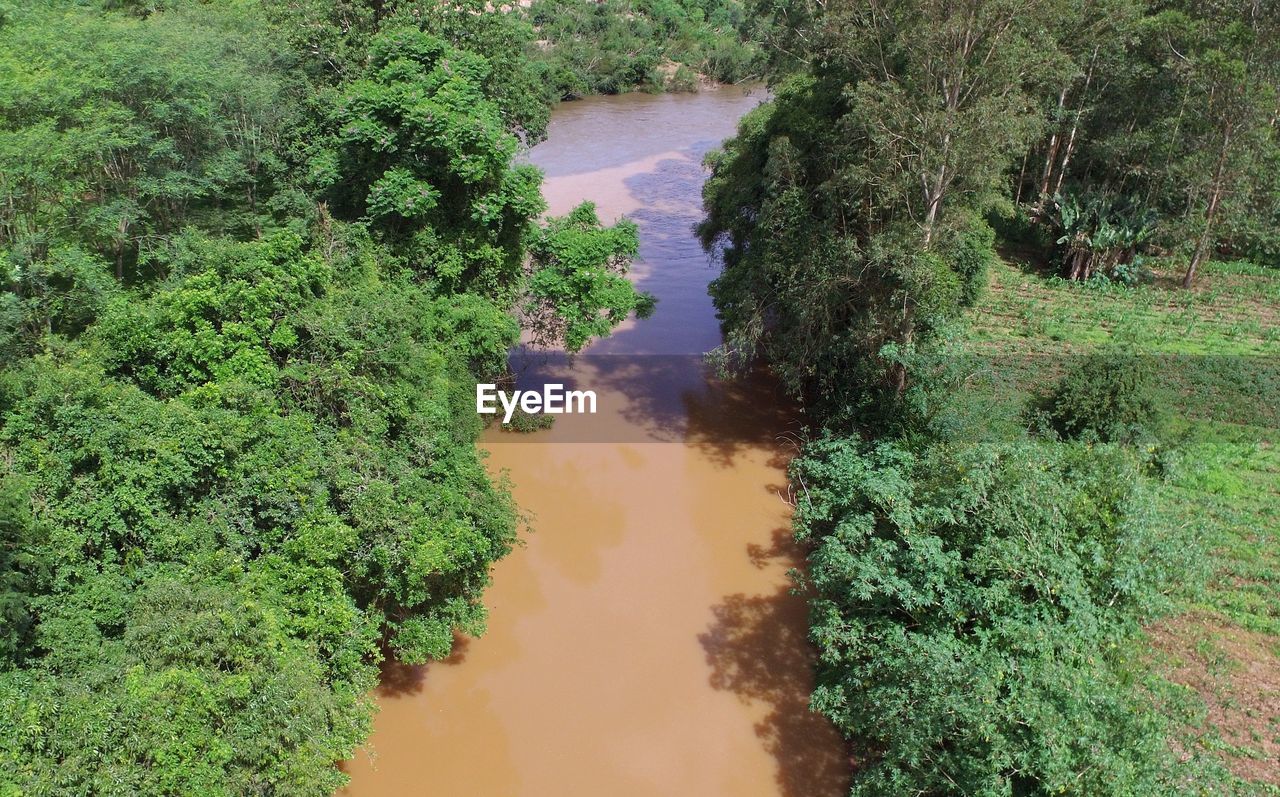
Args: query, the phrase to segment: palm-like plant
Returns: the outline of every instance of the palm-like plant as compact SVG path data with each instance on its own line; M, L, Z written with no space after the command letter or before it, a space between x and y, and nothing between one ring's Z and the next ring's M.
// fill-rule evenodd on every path
M1047 218L1058 234L1057 243L1065 248L1063 260L1068 279L1085 280L1096 274L1114 276L1117 266L1130 264L1139 249L1155 232L1155 212L1128 198L1086 193L1058 193L1051 199Z

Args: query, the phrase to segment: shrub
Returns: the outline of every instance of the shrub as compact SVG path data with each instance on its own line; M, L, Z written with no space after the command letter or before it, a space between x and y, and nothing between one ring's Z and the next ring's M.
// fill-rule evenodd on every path
M1139 623L1168 604L1162 591L1188 573L1194 547L1151 522L1152 498L1141 462L1128 447L1022 440L957 446L934 444L915 450L901 443L868 444L849 438L813 443L791 471L803 494L796 514L797 536L812 545L808 572L813 590L811 633L821 655L812 703L852 741L858 761L853 795L1161 794L1175 790L1179 769L1166 742L1165 727L1141 687L1141 665L1130 657L1128 641Z
M694 71L683 65L679 65L667 80L665 86L666 90L674 92L692 92L697 90L698 86L698 76Z
M1163 425L1161 411L1154 396L1153 375L1149 357L1111 353L1094 353L1087 356L1067 373L1052 392L1040 402L1049 423L1058 434L1067 438L1088 438L1106 442L1137 443L1157 439Z
M970 217L953 232L943 251L943 255L960 279L960 303L966 307L973 306L981 296L986 286L988 272L996 260L995 243L995 232L987 222L977 217Z

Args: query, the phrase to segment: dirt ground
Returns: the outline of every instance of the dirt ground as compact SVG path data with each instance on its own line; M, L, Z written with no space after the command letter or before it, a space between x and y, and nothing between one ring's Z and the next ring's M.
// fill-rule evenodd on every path
M1215 615L1194 614L1178 617L1149 629L1154 647L1166 657L1167 677L1175 683L1190 687L1201 697L1207 710L1205 733L1219 737L1215 744L1223 760L1235 774L1246 779L1280 785L1280 641L1270 635L1244 630Z

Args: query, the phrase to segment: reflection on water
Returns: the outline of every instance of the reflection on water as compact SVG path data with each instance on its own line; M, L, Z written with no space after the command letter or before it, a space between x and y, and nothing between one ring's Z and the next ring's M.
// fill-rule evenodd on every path
M628 324L573 366L573 381L598 392L601 418L562 415L552 430L518 437L491 430L481 442L493 471L510 473L518 503L534 520L526 545L497 565L486 599L492 618L484 638L462 642L449 660L418 668L387 665L371 745L344 767L352 776L351 795L756 795L821 797L845 792L848 764L845 749L829 725L806 709L812 669L803 599L791 593L786 571L799 562L789 535L784 470L796 419L764 378L724 384L709 378L697 355L719 344L719 331L706 287L714 272L691 231L700 216L701 159L760 98L732 88L691 95L630 95L565 104L553 116L549 139L529 155L548 175L544 190L553 213L563 213L583 199L594 200L605 220L626 214L641 227L641 253L632 278L660 300L652 318Z
M520 348L510 357L515 383L509 390L543 393L546 387L561 393L590 390L596 394L595 413L585 414L576 402L573 419L560 418L549 432L534 435L504 434L490 437L505 444L592 443L636 443L669 442L695 446L727 462L734 450L745 445L770 445L802 429L801 416L762 369L726 381L717 377L714 369L701 354L661 355L586 354L575 356Z
M807 710L810 685L811 654L804 636L805 618L802 605L785 589L770 595L733 594L712 609L715 621L700 638L712 671L710 686L767 706L767 712L755 725L756 734L777 764L775 793L792 797L807 797L839 793L850 769L849 758L839 745L830 742L832 731L824 718ZM789 535L789 531L781 528L778 533Z

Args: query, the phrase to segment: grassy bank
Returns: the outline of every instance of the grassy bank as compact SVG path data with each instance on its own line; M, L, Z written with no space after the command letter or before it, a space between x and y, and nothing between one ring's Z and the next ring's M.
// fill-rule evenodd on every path
M1190 529L1209 553L1204 582L1185 585L1176 615L1147 630L1155 667L1177 686L1171 695L1192 698L1187 743L1219 755L1235 774L1251 781L1263 793L1276 793L1280 778L1280 452L1276 448L1274 373L1280 350L1280 273L1240 263L1212 263L1194 291L1177 289L1178 268L1155 269L1151 283L1130 287L1107 283L1073 283L1048 275L1008 253L990 273L987 294L968 314L970 324L962 347L969 352L994 355L1012 371L997 395L1002 403L1026 402L1037 385L1050 384L1071 356L1118 344L1145 354L1167 355L1203 382L1227 373L1214 389L1193 390L1166 371L1161 380L1167 405L1176 407L1167 432L1178 455L1157 487L1158 522L1167 529ZM1261 381L1244 383L1230 381L1242 374Z

